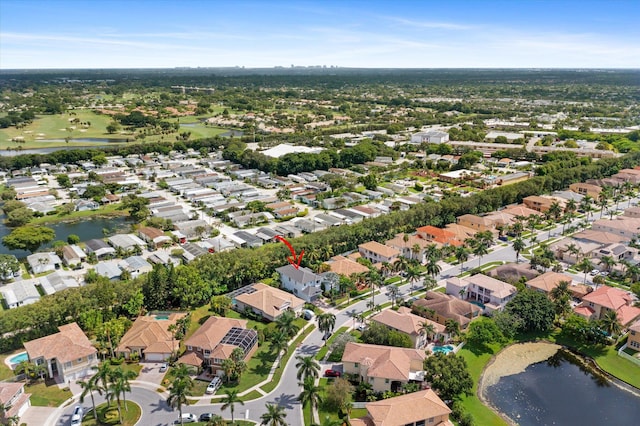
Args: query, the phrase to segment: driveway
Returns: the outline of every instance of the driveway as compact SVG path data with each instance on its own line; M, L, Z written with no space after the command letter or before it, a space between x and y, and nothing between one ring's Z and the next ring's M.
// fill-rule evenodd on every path
M20 417L20 424L24 423L29 426L36 425L44 425L51 414L56 411L56 407L48 407L30 406L26 411L23 416Z
M160 372L159 370L163 362L141 362L142 368L139 375L136 380L149 382L158 384L159 385L161 384L166 372Z

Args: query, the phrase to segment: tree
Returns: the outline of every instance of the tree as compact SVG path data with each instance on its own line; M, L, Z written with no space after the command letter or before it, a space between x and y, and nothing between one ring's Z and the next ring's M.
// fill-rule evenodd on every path
M172 295L174 300L183 308L199 306L210 299L211 295L211 288L202 278L200 273L193 267L189 265L187 265L176 268L173 280L173 286Z
M186 377L176 377L169 389L169 396L167 400L168 405L173 408L178 408L181 424L183 424L182 415L182 406L188 403L188 397L193 386L193 380L188 376Z
M571 301L571 293L569 287L570 283L567 281L560 281L557 286L553 288L550 292L550 296L553 302L555 308L556 314L562 317L566 316L571 310L570 299Z
M299 383L300 386L302 386L302 390L298 397L298 401L299 400L303 407L308 404L310 409L311 416L313 419L314 407L319 405L322 401L320 394L321 388L315 385L315 381L313 377L307 376L309 377L305 377L304 381Z
M7 281L13 278L14 274L20 271L20 264L15 256L6 254L0 254L0 281Z
M593 263L587 258L583 258L580 262L576 264L576 266L580 271L584 273L584 284L586 284L586 281L587 275L594 267Z
M492 318L500 330L503 336L507 339L512 339L522 327L523 323L522 319L516 315L509 312L503 310L503 311L494 312Z
M282 331L289 338L293 337L298 330L298 327L294 324L295 318L295 314L293 311L287 310L280 315L275 321L278 329Z
M270 426L287 426L285 419L287 415L284 410L283 406L266 403L267 412L261 415L261 425Z
M388 288L388 292L390 299L391 297L392 308L395 307L395 304L398 298L399 292L400 292L399 288L395 285L390 285Z
M130 194L123 198L122 203L122 207L129 210L129 215L137 222L142 222L151 214L148 208L149 200L143 197L138 197L134 194Z
M108 394L109 390L109 379L112 374L113 369L111 363L107 360L98 365L98 367L93 367L97 370L95 376L97 381L99 380L101 383L101 390ZM107 398L107 403L109 407L111 402L110 398Z
M218 296L213 296L210 302L211 310L217 315L222 316L226 316L227 312L232 306L232 300L228 296L220 295Z
M494 343L502 343L505 339L500 329L494 321L490 320L483 320L481 321L474 321L470 323L468 332L467 333L467 341L477 346L482 347Z
M112 134L113 134L119 131L120 127L120 125L116 122L112 122L106 126L106 129L107 133Z
M618 316L616 311L608 310L605 314L600 320L602 326L612 337L618 335L622 329Z
M466 361L461 357L455 354L451 353L447 355L441 353L437 353L425 359L424 364L425 378L437 392L443 400L453 400L458 398L463 394L468 394L471 390L473 386L473 381L467 367Z
M36 364L26 360L21 362L15 367L14 372L17 375L21 375L21 374L25 376L25 381L29 380L33 380L36 376L35 372L36 370Z
M323 333L326 340L327 335L331 333L335 327L336 317L333 313L324 313L317 316L318 328Z
M352 401L352 395L354 391L354 388L349 381L343 378L335 378L329 386L325 387L325 398L323 404L326 409L333 412L338 412L341 410L345 410Z
M288 345L288 338L286 334L280 330L270 336L269 341L270 346L271 350L275 352L278 356Z
M458 262L461 266L464 262L468 260L470 251L468 247L462 246L460 246L455 249L455 255L456 259Z
M453 336L458 336L460 333L460 326L458 322L452 319L447 319L445 322L445 332L450 335Z
M555 315L555 309L553 304L545 294L534 290L527 289L518 292L514 298L508 302L505 308L506 311L521 318L523 322L522 331L535 331L546 332L552 328Z
M438 264L436 259L432 257L430 257L427 262L426 266L426 270L427 274L434 278L441 272L441 268Z
M427 321L424 321L419 323L419 334L426 337L430 341L433 335L434 336L436 332L435 327L431 322Z
M8 213L5 222L8 227L19 227L23 226L27 224L32 220L34 216L34 212L30 209L25 207L21 207L13 210Z
M222 400L223 405L221 406L221 410L224 411L227 409L229 409L231 413L231 418L233 424L234 422L234 414L235 404L245 405L238 395L238 391L234 389L230 389L227 394Z
M514 239L513 244L513 249L516 253L516 263L519 263L519 259L520 253L526 246L523 239L519 237L518 237Z
M3 245L12 250L27 250L33 253L42 245L53 241L55 237L55 233L53 229L42 226L24 226L15 229L8 235L3 238Z
M306 380L307 377L318 378L320 369L320 366L313 356L309 356L303 357L299 355L295 357L298 361L295 365L297 369L297 380Z

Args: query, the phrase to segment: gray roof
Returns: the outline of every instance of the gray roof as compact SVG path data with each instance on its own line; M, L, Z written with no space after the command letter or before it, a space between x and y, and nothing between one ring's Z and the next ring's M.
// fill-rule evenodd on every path
M2 293L6 302L9 306L26 301L30 299L37 300L40 298L40 294L36 288L34 282L30 280L23 280L3 285L5 286L0 287L0 293Z
M125 267L130 268L128 269L136 270L152 266L141 256L131 256L126 258L122 261L126 263Z
M122 272L116 261L110 261L106 262L100 262L95 266L95 270L97 274L111 279L116 278L121 276Z
M78 287L78 282L74 278L69 275L63 275L63 273L59 271L55 271L55 272L40 278L40 282L45 292L49 295L65 289L71 287Z
M262 240L258 237L245 231L239 231L232 234L239 238L251 244L252 243L262 243Z
M93 239L85 242L86 247L89 252L93 252L106 248L111 248L105 241L98 239Z
M306 283L312 281L320 280L320 276L314 273L309 268L303 267L296 268L290 264L275 269L280 274L288 277L294 281L300 283Z

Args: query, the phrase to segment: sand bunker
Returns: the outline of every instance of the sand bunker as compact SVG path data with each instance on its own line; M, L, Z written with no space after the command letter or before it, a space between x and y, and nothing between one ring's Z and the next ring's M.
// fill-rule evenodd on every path
M549 343L535 342L516 344L508 347L498 354L492 363L486 368L482 377L481 385L483 389L497 383L501 377L517 374L522 372L530 365L547 360L559 350L561 346Z

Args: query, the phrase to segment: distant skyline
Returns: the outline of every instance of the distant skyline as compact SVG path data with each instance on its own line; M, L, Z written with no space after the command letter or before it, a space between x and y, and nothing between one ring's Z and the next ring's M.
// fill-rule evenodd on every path
M377 68L640 68L640 0L581 1L557 0L450 1L414 0L325 1L115 0L0 0L0 68L98 68L253 67L327 66Z

